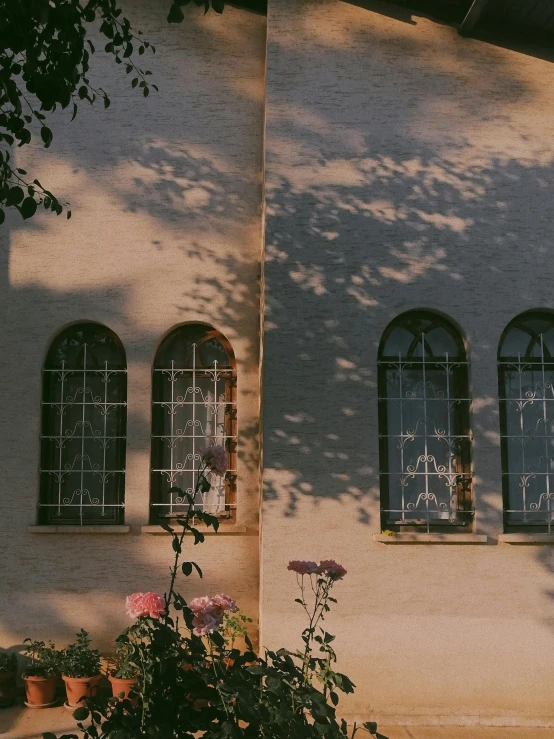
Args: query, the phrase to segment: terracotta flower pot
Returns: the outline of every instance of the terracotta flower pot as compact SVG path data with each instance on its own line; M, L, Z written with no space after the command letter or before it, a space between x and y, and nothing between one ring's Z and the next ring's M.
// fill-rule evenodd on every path
M74 678L62 675L65 684L67 696L67 706L70 708L76 708L84 705L84 698L94 697L96 694L101 675L97 675L92 677L80 678Z
M130 679L117 678L109 674L108 678L112 687L112 695L119 698L121 693L124 693L124 698L129 700L133 706L136 706L138 702L138 695L130 699L129 696L130 691L136 686L138 682L136 678Z
M15 672L5 672L0 674L0 707L8 707L13 704L15 697L16 684L15 683Z
M52 677L48 678L33 676L24 677L26 696L26 702L29 707L38 708L44 708L53 705L56 701L56 697L57 677Z

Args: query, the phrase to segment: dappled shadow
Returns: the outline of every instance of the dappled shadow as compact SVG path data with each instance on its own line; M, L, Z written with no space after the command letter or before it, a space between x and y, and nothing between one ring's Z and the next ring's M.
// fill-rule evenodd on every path
M554 242L548 216L554 177L554 150L551 145L552 69L547 60L515 54L504 48L460 38L455 29L419 18L416 25L348 3L282 3L270 6L269 22L265 192L266 201L264 367L264 461L263 638L273 645L302 624L282 597L287 556L335 557L349 569L333 616L341 667L359 687L346 706L351 715L375 716L398 715L530 715L550 712L548 690L530 691L529 664L540 670L542 648L552 653L551 631L541 620L552 611L546 592L552 579L533 549L517 549L497 544L503 528L497 369L497 346L503 329L516 314L536 306L553 307L550 274ZM431 309L451 318L467 340L472 406L475 533L487 534L487 545L462 547L448 546L391 547L372 542L371 534L380 532L377 354L382 333L393 318L410 309ZM502 665L516 666L507 684Z
M523 117L525 106L538 91L538 83L492 48L480 47L481 58L461 39L449 46L439 33L424 29L421 36L392 21L377 24L371 14L364 24L354 12L338 22L332 14L316 30L299 14L296 25L310 30L314 41L301 64L310 87L325 86L326 97L310 96L303 83L279 86L278 73L299 61L277 32L270 38L266 202L267 207L264 435L266 499L292 516L299 500L352 499L359 521L377 525L379 491L376 383L376 350L384 328L397 314L412 308L434 308L450 316L467 336L473 375L475 448L480 450L475 471L484 497L479 502L479 527L498 529L501 510L485 502L492 490L498 497L500 479L495 346L507 321L522 310L536 305L539 293L547 305L551 302L540 276L554 242L540 211L554 174L551 156L541 154L542 143L533 143ZM534 214L525 250L521 250L521 220ZM361 55L366 49L368 61L353 73L349 55ZM487 332L481 316L489 310ZM495 140L500 125L504 144ZM344 105L351 111L351 119L344 119ZM472 94L458 98L469 85Z
M452 28L414 28L410 17L390 4L373 14L370 3L317 4L327 22L315 23L301 14L310 3L289 4L288 26L280 29L275 17L269 52L266 205L264 445L267 545L283 517L289 542L298 526L304 546L321 546L317 513L332 504L337 514L322 541L349 553L350 535L366 537L380 529L376 362L379 339L390 320L409 308L430 308L448 314L466 334L471 364L477 530L496 536L501 530L500 459L495 346L509 319L526 308L553 305L549 276L554 243L548 215L554 174L553 154L541 124L550 112L527 107L546 103L533 72L504 50L460 40ZM170 541L137 535L147 516L150 367L158 341L175 323L201 319L224 331L235 348L244 411L240 455L246 477L238 497L253 535L210 538L196 555L205 572L205 581L187 583L184 595L226 588L254 617L258 595L258 345L261 213L263 28L192 17L189 26L158 30L158 75L166 84L139 109L122 81L113 80L113 107L78 121L38 165L74 193L74 219L65 231L45 220L8 224L1 271L3 434L0 440L4 486L2 521L15 535L0 542L5 573L2 588L12 601L1 617L4 634L66 640L82 625L106 648L125 623L121 597L131 590L164 588ZM36 504L39 372L47 342L62 325L80 316L106 323L120 335L128 352L131 384L142 397L130 403L127 503L133 534L121 537L42 537L25 534ZM414 611L414 581L427 595L424 617L460 607L460 589L469 597L484 587L472 552L467 581L451 577L457 563L444 553L445 578L436 577L436 561L422 571L407 568L395 593L394 611ZM349 600L389 618L391 588L361 566ZM507 570L495 585L497 601L482 606L488 616L515 588ZM143 0L136 5L147 26L157 9ZM542 549L538 558L545 571L551 572L550 550ZM216 53L226 49L225 66Z
M28 169L59 195L71 201L73 216L70 221L39 215L28 223L11 216L0 230L0 382L2 409L0 469L2 475L0 556L2 560L0 647L21 652L23 637L50 640L63 647L81 626L90 632L94 644L107 653L113 650L115 636L129 624L123 600L130 591L165 591L171 552L170 538L139 533L149 519L149 502L151 365L160 340L174 325L196 320L212 324L229 338L237 358L239 405L239 483L237 520L241 534L209 536L201 548L185 545L185 556L198 560L205 578L180 579L179 588L185 597L228 590L253 620L252 637L257 640L259 465L259 285L261 242L261 148L265 18L244 11L226 10L225 22L190 7L188 22L176 28L165 24L165 4L143 0L130 4L128 16L159 46L150 66L161 93L144 99L100 52L94 74L98 80L107 75L113 105L107 110L84 110L70 126L64 112L56 116L54 142L49 152L17 150L19 167L28 156ZM41 368L49 342L62 327L77 320L95 320L115 330L125 346L128 363L128 414L126 488L126 521L132 532L120 535L42 535L27 533L28 526L36 523L39 455ZM2 729L7 731L17 713L4 714Z

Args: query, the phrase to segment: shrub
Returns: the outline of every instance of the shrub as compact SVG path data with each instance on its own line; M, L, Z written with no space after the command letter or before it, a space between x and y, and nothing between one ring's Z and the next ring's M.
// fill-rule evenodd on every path
M138 677L140 668L137 662L137 655L135 647L127 640L127 629L120 637L122 641L120 642L118 637L115 655L114 666L111 672L113 677L121 679L133 679Z
M17 668L17 655L12 652L0 652L0 673L6 673L15 672Z
M23 677L36 677L51 678L59 675L60 665L60 653L52 642L47 645L42 641L33 641L29 638L25 638L24 643L28 644L24 652L26 660L26 664L24 668Z
M81 678L94 677L100 673L100 654L98 650L90 649L90 639L87 632L82 629L76 634L76 641L71 644L61 652L61 662L62 672L66 677L75 678Z
M296 574L301 596L295 600L306 613L308 624L302 634L303 649L295 651L283 649L256 655L234 601L223 593L195 598L188 603L175 589L177 572L189 576L195 571L202 577L201 568L193 561L180 562L185 534L193 537L196 545L205 537L190 521L199 520L218 531L218 519L194 508L196 495L209 489L206 471L224 474L221 451L215 454L206 449L193 496L180 490L179 494L188 504L187 513L177 521L183 530L178 534L167 524L161 525L171 536L174 558L168 591L162 599L154 593L135 593L127 598L127 610L136 620L116 641L129 657L129 664L138 670L137 706L126 700L93 698L73 714L85 739L189 739L197 733L208 739L345 739L348 735L346 722L335 717L340 693L352 693L354 686L347 676L335 670L336 656L332 646L334 637L321 626L334 600L330 591L347 572L333 560L314 562L291 562L288 568ZM236 649L232 636L238 625L246 645L246 650ZM369 733L377 732L375 724L367 723L362 728ZM78 739L76 734L67 734L59 739ZM56 739L55 734L45 733L43 739ZM354 727L349 737L353 738L359 727Z

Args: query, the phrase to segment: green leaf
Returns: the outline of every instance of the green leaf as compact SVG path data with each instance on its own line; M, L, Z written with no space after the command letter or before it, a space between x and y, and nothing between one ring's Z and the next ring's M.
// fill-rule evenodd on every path
M184 15L179 6L177 2L173 2L170 8L167 18L167 23L181 23L184 19Z
M48 732L46 732L42 734L43 739L57 739L57 737L54 733Z
M108 96L106 94L103 99L104 107L106 110L110 105L110 100Z
M25 220L32 217L35 213L37 208L37 204L33 197L28 197L23 200L19 209L22 216Z
M74 718L79 721L82 721L87 719L89 715L89 711L86 707L81 707L76 709L73 713L73 718Z
M172 547L175 552L179 554L181 553L181 546L177 537L174 537L172 541Z
M166 523L164 522L160 524L161 528L168 533L172 534L175 531Z
M79 87L78 91L78 95L80 99L83 99L87 97L88 92L88 88L84 85L83 85Z
M183 574L187 577L191 575L193 570L193 566L191 562L184 562L182 565L182 570Z
M11 188L8 192L6 199L6 204L7 206L20 204L24 197L24 193L21 187L16 186Z
M77 115L78 107L76 103L74 103L73 106L73 113L71 119L71 121L73 121Z
M134 78L132 81L131 86L132 84L132 88L135 88L137 85L139 81L139 79L138 78Z
M5 214L3 210L0 207L0 225L4 222L5 218Z
M225 4L224 0L212 0L212 7L215 12L219 14L223 13L224 8Z
M43 141L46 148L48 148L50 145L52 141L53 135L51 130L47 127L42 125L41 130L41 137Z

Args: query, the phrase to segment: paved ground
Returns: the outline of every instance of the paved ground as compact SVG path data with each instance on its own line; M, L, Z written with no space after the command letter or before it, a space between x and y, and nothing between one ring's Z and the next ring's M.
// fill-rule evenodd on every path
M71 714L61 706L42 710L31 710L21 706L0 710L0 739L42 739L42 732L49 731L59 734L76 731L76 723ZM501 728L479 727L469 728L463 727L393 727L379 726L379 739L554 739L554 728L547 729L531 728ZM363 739L365 735L360 732L356 738Z

